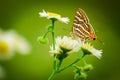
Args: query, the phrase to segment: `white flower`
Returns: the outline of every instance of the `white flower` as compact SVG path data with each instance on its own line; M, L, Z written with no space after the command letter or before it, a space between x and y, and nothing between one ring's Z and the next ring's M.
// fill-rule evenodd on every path
M8 31L6 34L9 38L10 36L13 41L13 44L16 51L22 54L28 54L30 51L31 47L28 42L24 37L20 35L15 31L11 30L12 31Z
M50 12L46 12L44 9L43 12L39 12L40 17L45 17L49 19L54 19L58 20L67 24L69 22L69 18L67 17L61 17L61 15L54 13Z
M61 52L66 51L67 53L71 53L79 51L80 47L82 44L78 42L80 41L75 40L70 37L64 36L63 38L61 37L57 37L56 40L55 49L54 51L53 46L50 47L51 51L50 52L54 54L61 54Z
M11 58L14 54L14 48L13 41L11 37L12 36L7 36L3 34L1 34L0 37L0 59L7 59Z
M82 47L83 52L86 52L84 53L89 52L86 54L90 54L89 53L94 55L95 56L100 59L102 56L102 50L98 50L96 49L88 43L84 43Z
M18 34L16 34L18 33L12 30L11 31L1 32L0 37L0 59L8 59L12 57L15 53L16 52L23 54L28 54L29 53L31 48L29 44L26 39L21 36Z

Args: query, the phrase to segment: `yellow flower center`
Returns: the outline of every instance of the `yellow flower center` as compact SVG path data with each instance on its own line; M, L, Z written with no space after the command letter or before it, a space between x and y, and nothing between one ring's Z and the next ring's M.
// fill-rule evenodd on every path
M9 49L9 47L7 43L3 41L0 41L0 55L6 55L8 53Z
M93 48L94 47L89 44L84 43L83 47L84 46L86 49L90 49L89 50Z
M54 13L49 12L48 15L51 17L61 17L61 15Z

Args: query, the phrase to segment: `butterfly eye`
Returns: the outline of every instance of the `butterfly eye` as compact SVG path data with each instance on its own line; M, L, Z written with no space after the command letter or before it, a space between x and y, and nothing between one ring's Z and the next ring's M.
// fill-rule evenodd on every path
M93 40L96 40L96 38L93 38Z
M90 36L94 41L96 38L95 34L93 33L91 33Z

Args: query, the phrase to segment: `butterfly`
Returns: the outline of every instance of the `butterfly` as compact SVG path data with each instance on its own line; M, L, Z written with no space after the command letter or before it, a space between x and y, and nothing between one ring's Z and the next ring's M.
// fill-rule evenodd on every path
M89 21L89 20L86 14L83 10L79 8L76 13L75 16L75 18L73 22L72 32L74 36L80 38L82 40L88 40L88 39L92 40L96 40L96 36L93 28Z

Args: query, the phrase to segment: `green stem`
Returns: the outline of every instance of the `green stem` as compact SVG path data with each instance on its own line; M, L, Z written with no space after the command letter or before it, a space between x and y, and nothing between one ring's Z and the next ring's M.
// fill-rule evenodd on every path
M83 58L82 60L85 66L86 64L87 66L87 63Z
M55 75L59 69L62 63L62 60L61 60L58 65L57 68L54 69L48 80L53 80L53 79Z
M56 65L57 67L56 61L57 63L56 59L57 61L56 56L58 55L55 55L54 58L53 65L53 69L56 70Z
M55 50L55 40L54 29L54 22L56 21L52 20L52 30L53 28L52 33L52 38L53 46L53 50Z
M43 36L43 38L45 38L49 31L47 31Z
M75 61L68 65L62 68L58 71L58 73L72 66L81 60L82 60L82 59L84 56L81 57L76 59Z
M54 28L54 22L56 21L52 20L52 40L53 46L53 50L55 50L55 41ZM56 54L54 57L53 65L53 69L56 69L56 64L57 66L56 61Z
M57 69L56 70L57 63L56 59L57 61L56 56L55 54L54 58L53 65L53 71L49 78L47 79L49 80L53 80L54 77L56 73ZM55 50L55 41L54 28L54 24L55 20L52 20L52 38L53 50Z
M57 68L57 72L60 68L63 60L60 60Z
M79 70L80 70L80 67L76 65L73 65L73 67Z
M53 71L49 78L47 79L49 80L53 80L55 73L56 75L56 70L53 70Z

